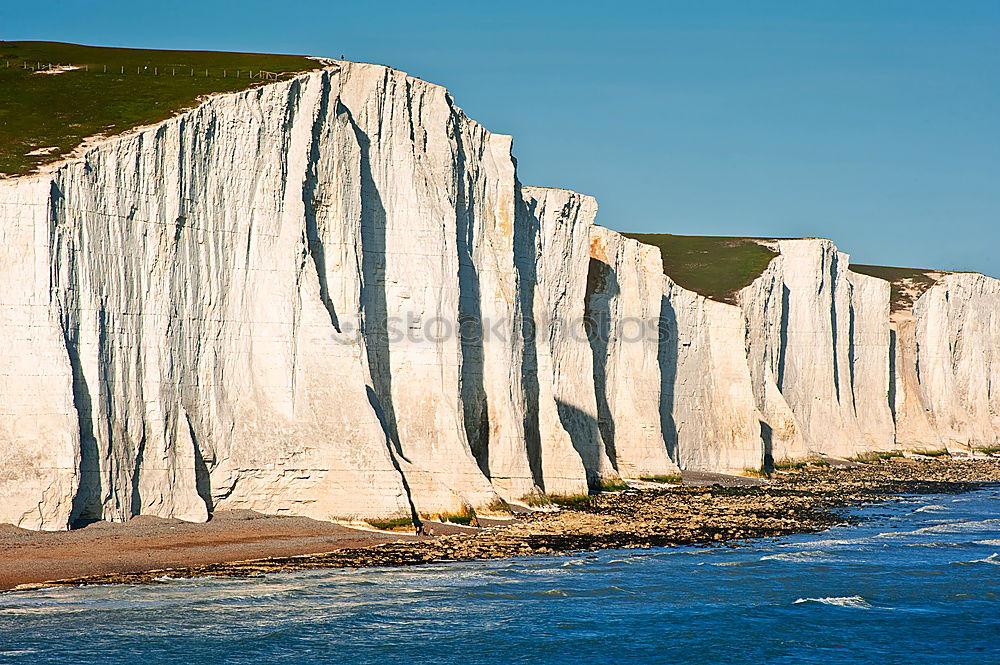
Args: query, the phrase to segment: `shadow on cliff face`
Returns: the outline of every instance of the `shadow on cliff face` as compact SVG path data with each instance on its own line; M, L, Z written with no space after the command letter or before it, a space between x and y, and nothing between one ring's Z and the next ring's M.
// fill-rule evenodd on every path
M307 247L316 269L322 303L327 311L332 325L338 333L342 332L338 316L330 295L327 274L325 248L321 238L316 207L318 180L317 168L320 158L321 133L328 114L331 88L329 78L324 76L320 106L312 130L312 138L308 164L302 195L304 206ZM298 81L295 85L302 85Z
M592 351L593 370L597 408L597 424L609 459L616 465L615 426L607 395L606 367L611 323L610 300L620 294L620 287L615 273L610 266L598 260L590 258L587 280L587 293L584 318L585 328Z
M779 336L778 364L776 376L776 386L779 391L783 391L787 357L789 326L790 294L789 288L782 284L781 309Z
M661 429L669 457L680 467L677 429L673 414L678 366L679 345L679 331L676 311L665 294L661 299L658 327L658 343L657 358L660 371L660 419Z
M898 335L895 329L890 328L889 333L889 360L888 389L888 402L892 420L894 424L898 422L897 411L897 389L896 385L897 377L897 351Z
M80 308L78 301L80 290L75 283L75 271L69 273L70 284L59 285L61 324L64 345L72 376L72 397L78 421L79 445L79 484L73 497L69 522L70 528L76 528L101 519L101 493L100 454L93 423L93 402L91 390L84 372L79 350ZM54 229L65 225L64 196L54 181L50 189L50 219ZM74 252L72 236L65 238L57 234L51 240L54 254L70 253ZM74 302L65 302L67 298L78 299Z
M760 435L763 446L763 470L767 473L772 473L774 470L773 445L773 429L769 424L760 419Z
M598 421L591 415L580 409L561 400L556 400L557 410L563 429L569 434L572 445L582 461L586 474L588 486L594 490L600 490L605 477L606 469L602 459L602 445Z
M539 223L535 214L524 201L520 183L515 181L514 265L518 276L520 305L521 309L522 361L521 377L526 401L525 408L525 436L529 465L535 484L541 491L545 491L542 469L542 458L539 421L539 388L537 350L537 323L534 317L535 287L538 282L537 265L537 250Z
M80 442L79 475L79 485L73 499L69 526L74 529L99 520L102 516L100 507L101 483L98 445L93 427L92 414L93 403L87 379L83 372L78 347L77 329L69 329L70 324L64 320L63 327L64 339L72 374L74 407L77 412Z
M460 391L465 431L472 452L480 469L486 477L490 479L489 447L490 421L489 408L484 382L484 358L481 291L479 272L473 256L473 249L479 240L476 236L475 191L468 185L470 177L466 170L466 155L460 130L456 126L454 130L457 153L455 159L457 198L455 206L459 297L459 331L461 346Z
M371 143L369 137L356 123L350 111L338 101L337 112L348 120L360 150L361 207L361 283L360 294L362 322L362 333L368 358L372 384L369 396L386 432L395 454L406 460L401 447L392 397L392 382L388 322L388 308L385 288L386 246L386 213L379 190L373 178L370 157Z
M838 255L835 251L832 255L829 269L830 277L830 307L831 329L831 340L833 363L833 380L837 403L841 402L841 383L838 343L839 345L839 333L837 299L838 298L837 287L837 276L839 260Z
M368 358L371 383L366 389L369 401L386 435L390 460L398 474L405 492L414 525L422 524L414 504L410 487L399 460L409 462L402 450L393 403L388 323L388 307L385 289L386 241L386 211L372 173L370 154L371 142L367 134L359 127L348 108L337 99L336 113L346 118L354 134L360 153L361 205L361 266L362 280L360 294L363 338Z
M195 481L197 494L205 503L208 512L210 516L214 510L214 502L211 490L211 478L210 471L199 445L199 441L189 415L185 414L188 431L193 449L195 470Z

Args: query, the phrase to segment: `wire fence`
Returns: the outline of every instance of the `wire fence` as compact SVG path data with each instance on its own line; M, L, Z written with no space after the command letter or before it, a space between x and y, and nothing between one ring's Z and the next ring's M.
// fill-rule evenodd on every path
M275 72L264 70L220 68L198 68L192 67L135 65L134 75L168 76L183 76L213 78L227 78L267 80L276 80L288 72ZM124 75L133 75L133 66L117 65L99 65L81 64L32 62L23 60L19 61L4 60L4 68L19 68L37 73L60 73L68 71L77 71Z

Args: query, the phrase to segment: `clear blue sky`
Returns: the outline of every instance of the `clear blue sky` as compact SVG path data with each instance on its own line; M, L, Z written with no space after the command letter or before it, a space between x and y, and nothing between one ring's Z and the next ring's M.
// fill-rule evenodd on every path
M527 184L567 187L597 196L601 206L599 222L620 230L687 234L831 237L858 262L1000 272L1000 0L699 0L655 2L352 2L176 1L167 3L62 0L43 9L29 2L0 3L0 38L57 40L99 45L302 53L384 63L448 87L468 114L494 131L513 134L521 181Z

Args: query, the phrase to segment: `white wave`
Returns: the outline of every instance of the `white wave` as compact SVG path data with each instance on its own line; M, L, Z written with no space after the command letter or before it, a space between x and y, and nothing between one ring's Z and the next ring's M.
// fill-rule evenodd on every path
M943 533L962 533L970 531L983 530L995 530L1000 524L1000 519L995 518L993 519L966 521L947 521L931 526L919 528L911 531L897 531L880 533L875 536L877 538L892 538L916 535Z
M37 653L37 651L32 649L25 649L21 650L0 650L0 656L4 657L11 656L18 656L29 655Z
M972 541L977 545L989 546L1000 547L1000 540L993 539L991 540L986 540Z
M561 564L561 568L571 568L585 566L590 565L594 560L576 559L571 559Z
M983 559L973 560L968 563L985 563L995 565L1000 565L1000 553L995 553Z
M943 506L931 504L923 506L912 512L917 513L934 513L947 512L949 509Z
M841 597L805 598L798 598L793 604L812 602L828 605L848 608L861 609L872 609L873 606L860 596Z
M829 559L830 554L824 551L800 551L796 552L782 553L762 556L759 560L762 561L770 560L785 561L817 561Z
M832 547L846 545L855 545L872 544L872 538L863 537L862 538L829 539L812 541L807 544L820 547ZM785 547L795 547L800 545L797 543L790 543L782 546Z

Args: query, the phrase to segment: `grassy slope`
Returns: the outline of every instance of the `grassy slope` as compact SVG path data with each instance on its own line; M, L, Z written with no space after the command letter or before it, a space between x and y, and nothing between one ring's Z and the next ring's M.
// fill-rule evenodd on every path
M920 269L851 264L850 269L854 272L879 278L889 282L891 286L890 300L892 311L899 311L910 308L919 296L936 283L937 279L929 274L937 271Z
M716 301L734 303L736 292L752 283L766 268L777 253L748 238L701 236L682 236L666 234L642 234L626 233L625 236L659 248L663 258L664 272L679 285Z
M116 134L138 126L161 121L194 104L203 95L236 91L260 84L261 80L248 78L248 72L263 70L281 74L317 69L320 65L316 60L298 56L188 51L165 51L92 47L50 42L0 42L0 174L15 175L25 174L72 151L85 138L99 133ZM90 71L76 70L54 75L40 74L21 68L25 60L29 63L87 65ZM28 152L50 146L58 148L47 155L27 156Z

